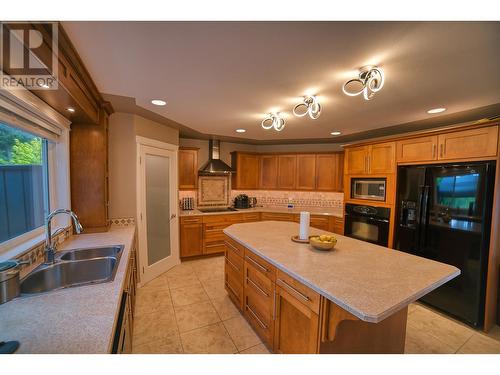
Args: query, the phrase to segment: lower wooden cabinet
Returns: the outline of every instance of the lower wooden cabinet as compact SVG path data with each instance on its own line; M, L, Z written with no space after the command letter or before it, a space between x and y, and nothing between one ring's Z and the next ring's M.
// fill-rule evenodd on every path
M183 257L197 256L203 254L203 225L201 216L196 217L181 217L180 224L180 256Z
M261 215L261 220L266 221L294 221L297 216L297 215L293 214L283 213L267 212L263 212Z

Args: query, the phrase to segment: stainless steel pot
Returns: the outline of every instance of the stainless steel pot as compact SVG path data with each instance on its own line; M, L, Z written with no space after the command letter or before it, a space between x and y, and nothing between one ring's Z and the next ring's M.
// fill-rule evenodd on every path
M23 262L15 260L9 260L7 261L0 262L0 304L7 302L16 297L20 295L20 283L19 272L18 265L29 263L30 262Z

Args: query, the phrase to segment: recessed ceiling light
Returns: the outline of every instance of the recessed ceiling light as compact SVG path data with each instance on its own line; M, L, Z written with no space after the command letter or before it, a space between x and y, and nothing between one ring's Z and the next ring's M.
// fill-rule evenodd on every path
M245 133L246 131L246 129L236 129L236 132L239 133Z
M71 107L68 107L67 110L68 111L72 113L76 112L75 111L75 109Z
M440 113L446 111L446 108L433 108L435 109L431 109L427 111L427 113L432 114Z
M167 104L166 101L161 100L157 99L153 99L155 100L151 100L151 103L154 105L161 106L165 106Z
M341 132L339 131L334 131L330 133L330 134L334 136L341 135Z

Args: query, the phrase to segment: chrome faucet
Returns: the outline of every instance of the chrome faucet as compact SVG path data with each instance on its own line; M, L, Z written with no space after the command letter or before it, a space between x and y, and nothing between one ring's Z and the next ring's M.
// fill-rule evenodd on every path
M59 214L65 214L70 215L73 221L76 233L79 234L84 230L77 216L73 211L66 209L57 209L52 212L46 217L45 224L45 236L46 234L45 243L45 264L54 264L54 259L56 247L56 244L53 243L52 237L55 237L59 234L65 230L65 228L61 228L57 230L53 235L51 232L51 221L53 217Z

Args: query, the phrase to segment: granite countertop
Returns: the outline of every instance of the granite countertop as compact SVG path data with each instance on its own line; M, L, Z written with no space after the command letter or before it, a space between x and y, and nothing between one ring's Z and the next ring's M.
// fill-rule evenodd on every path
M0 306L0 341L16 340L20 341L20 347L16 353L110 353L111 349L123 286L131 248L133 243L135 228L131 226L122 228L112 228L107 233L85 234L73 236L62 244L59 250L64 250L97 246L123 244L124 248L114 280L111 282L63 289L56 291L29 296L21 296Z
M299 232L299 224L290 222L262 221L260 222L234 224L224 229L224 233L251 250L283 271L299 280L314 290L364 321L377 323L401 309L460 274L460 270L453 266L336 234L338 241L334 250L326 252L315 250L307 244L301 244L290 241L291 236ZM327 234L328 232L311 228L311 234Z
M276 206L274 207L271 206L267 207L259 207L244 209L238 209L235 211L213 212L208 213L204 213L196 209L192 210L180 210L180 216L190 216L211 215L232 214L243 213L260 212L281 213L285 213L298 214L302 211L307 211L315 215L320 215L333 216L341 218L343 217L343 208L337 208L329 207L327 208L315 207L297 206L293 208L289 208L280 206Z

